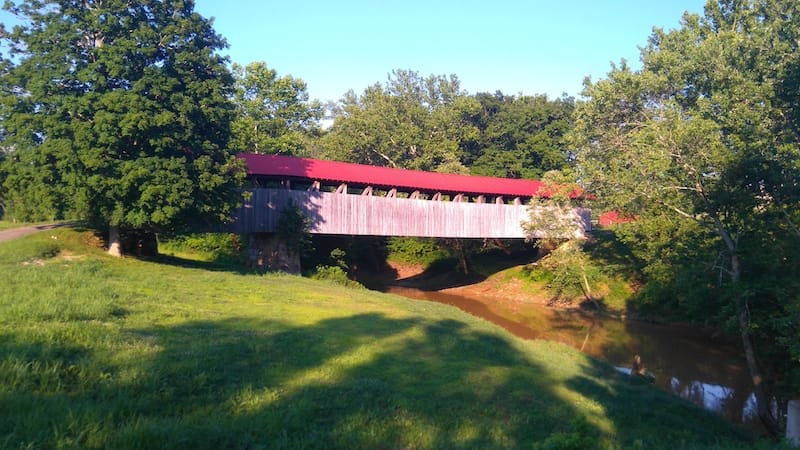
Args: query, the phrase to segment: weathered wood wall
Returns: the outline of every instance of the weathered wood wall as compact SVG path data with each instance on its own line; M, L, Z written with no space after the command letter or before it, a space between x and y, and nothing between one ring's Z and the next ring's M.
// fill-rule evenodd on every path
M529 218L528 206L521 205L423 200L364 195L342 194L313 191L297 191L285 189L254 189L250 200L240 209L232 230L239 233L274 232L283 209L291 202L300 207L311 220L310 233L317 234L465 238L526 238L521 223ZM590 230L589 210L576 209L575 213L581 217L585 230ZM533 237L545 237L542 232Z

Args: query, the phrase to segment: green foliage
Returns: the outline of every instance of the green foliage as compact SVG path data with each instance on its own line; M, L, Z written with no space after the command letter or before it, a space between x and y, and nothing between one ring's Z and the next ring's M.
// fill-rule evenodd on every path
M341 236L311 235L311 249L303 255L301 263L302 267L312 268L323 265L340 267L351 276L355 276L360 270L375 271L380 271L385 268L388 252L386 246L387 238L382 237L352 236L347 237Z
M339 248L334 248L330 253L330 258L336 266L346 271L349 266L347 259L347 255L345 251Z
M593 300L592 292L586 288L599 279L599 270L592 264L589 256L583 251L583 243L572 240L564 242L538 262L549 272L548 281L548 288L554 292L554 301L559 301L564 296L571 298L582 294L586 300Z
M462 160L472 173L480 175L514 178L540 178L546 171L563 169L569 165L571 156L563 137L572 126L572 112L574 108L574 101L570 96L550 101L545 95L529 96L510 96L498 91L494 94L480 93L475 96L481 107L472 120L480 132L474 141L466 143Z
M308 232L310 224L310 220L300 207L292 202L289 202L283 210L278 220L276 232L284 241L291 250L301 254L309 250L311 246L310 236Z
M540 250L548 251L547 255L537 263L547 270L548 288L555 292L551 302L564 301L565 295L567 302L578 293L582 293L585 300L598 305L597 300L592 292L591 284L599 278L599 272L592 263L591 259L584 249L589 239L585 232L585 226L581 217L576 211L576 202L570 197L576 186L568 181L569 176L557 171L549 171L544 179L545 191L549 193L548 197L542 197L531 201L528 208L528 220L521 224L523 229L529 237Z
M233 81L223 59L215 52L226 45L207 20L194 12L192 1L100 2L36 1L5 2L5 9L16 15L21 24L2 36L3 47L10 49L2 80L2 117L7 153L4 164L6 201L11 216L21 221L80 217L97 228L112 226L131 230L168 231L226 220L239 198L237 177L243 175L227 145L234 108L228 99Z
M625 243L612 232L605 230L595 230L587 242L562 242L562 247L553 248L549 246L540 248L538 252L545 252L543 257L532 263L526 264L517 272L510 272L514 276L519 277L521 281L533 284L529 288L541 292L554 303L577 304L587 300L586 282L589 286L590 300L605 311L632 316L663 319L674 317L670 311L654 310L647 310L631 303L635 300L640 301L641 293L641 276L639 264ZM582 245L583 249L567 248L575 245Z
M310 278L317 280L325 280L348 287L359 288L364 288L361 284L349 278L345 269L339 266L333 266L321 265L316 267Z
M466 170L461 163L459 145L463 140L474 137L476 129L468 120L478 108L478 103L461 92L459 79L453 74L449 77L432 75L424 78L414 71L394 70L384 86L376 84L366 89L360 97L350 91L341 102L334 124L320 143L320 156L330 159L382 166L389 166L432 171L436 170L461 173Z
M309 101L306 84L303 80L287 76L279 77L274 69L269 69L265 62L253 62L244 67L237 64L233 64L233 73L235 80L235 89L234 100L237 110L236 118L233 122L230 147L238 152L275 153L297 155L303 152L307 137L318 133L318 122L322 114L322 108L318 101Z
M440 245L438 240L427 238L409 238L393 237L388 240L387 245L388 253L388 260L409 264L419 264L426 268L436 261L451 258L451 253L445 248Z
M181 253L188 252L198 254L205 260L230 263L235 262L242 262L242 244L239 236L234 234L216 233L195 233L186 235L172 236L164 240L159 242L160 251L166 254L173 253Z
M549 436L543 442L535 444L533 448L537 450L589 450L603 447L592 431L588 421L583 417L579 417L572 422L573 431L567 432L556 432Z
M336 120L329 132L320 142L320 157L366 164L426 170L447 173L465 173L514 178L536 178L550 170L563 169L570 165L571 156L564 141L564 135L571 126L571 116L574 104L572 97L549 101L546 96L507 96L499 92L493 95L483 93L472 96L461 90L458 78L432 75L424 77L411 70L394 70L385 84L376 83L359 95L349 91L334 110Z

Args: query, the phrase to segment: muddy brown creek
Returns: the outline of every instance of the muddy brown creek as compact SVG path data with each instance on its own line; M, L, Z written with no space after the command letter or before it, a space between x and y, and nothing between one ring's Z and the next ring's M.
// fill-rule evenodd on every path
M592 314L576 310L555 309L536 304L505 302L497 302L493 299L474 298L437 291L424 291L419 289L392 285L381 287L383 291L410 298L448 304L501 326L515 335L525 339L542 339L561 342L614 365L621 371L629 373L635 355L640 355L646 368L655 375L655 384L667 391L689 400L734 422L752 429L759 429L754 399L744 361L734 344L691 328L676 326L664 326L647 323L609 318L594 319Z

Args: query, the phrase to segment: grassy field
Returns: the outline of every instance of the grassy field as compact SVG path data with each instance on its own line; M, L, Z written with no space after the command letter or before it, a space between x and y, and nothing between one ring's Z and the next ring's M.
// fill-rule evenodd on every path
M152 261L105 257L91 233L60 228L0 245L0 448L436 448L753 448L748 436L706 412L647 385L635 385L611 367L556 343L520 340L493 325L441 304L417 301L288 276L247 274L231 268L174 258Z

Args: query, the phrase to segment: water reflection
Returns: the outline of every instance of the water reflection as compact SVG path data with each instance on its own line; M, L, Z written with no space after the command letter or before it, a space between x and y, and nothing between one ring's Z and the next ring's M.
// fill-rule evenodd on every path
M744 361L734 344L688 327L659 325L611 319L595 319L592 315L579 311L556 310L534 304L516 304L470 298L434 291L423 291L413 288L390 286L386 291L410 298L428 300L455 306L469 313L500 325L515 335L527 339L546 339L564 343L615 365L619 370L629 374L634 355L641 355L646 369L655 375L655 384L665 390L721 415L730 421L758 429L759 425L754 397Z
M706 409L719 413L738 423L749 423L758 424L758 416L754 394L744 395L739 391L729 387L695 381L687 384L676 378L671 378L670 382L671 392L679 396L690 400ZM729 417L728 412L736 413L734 417Z

